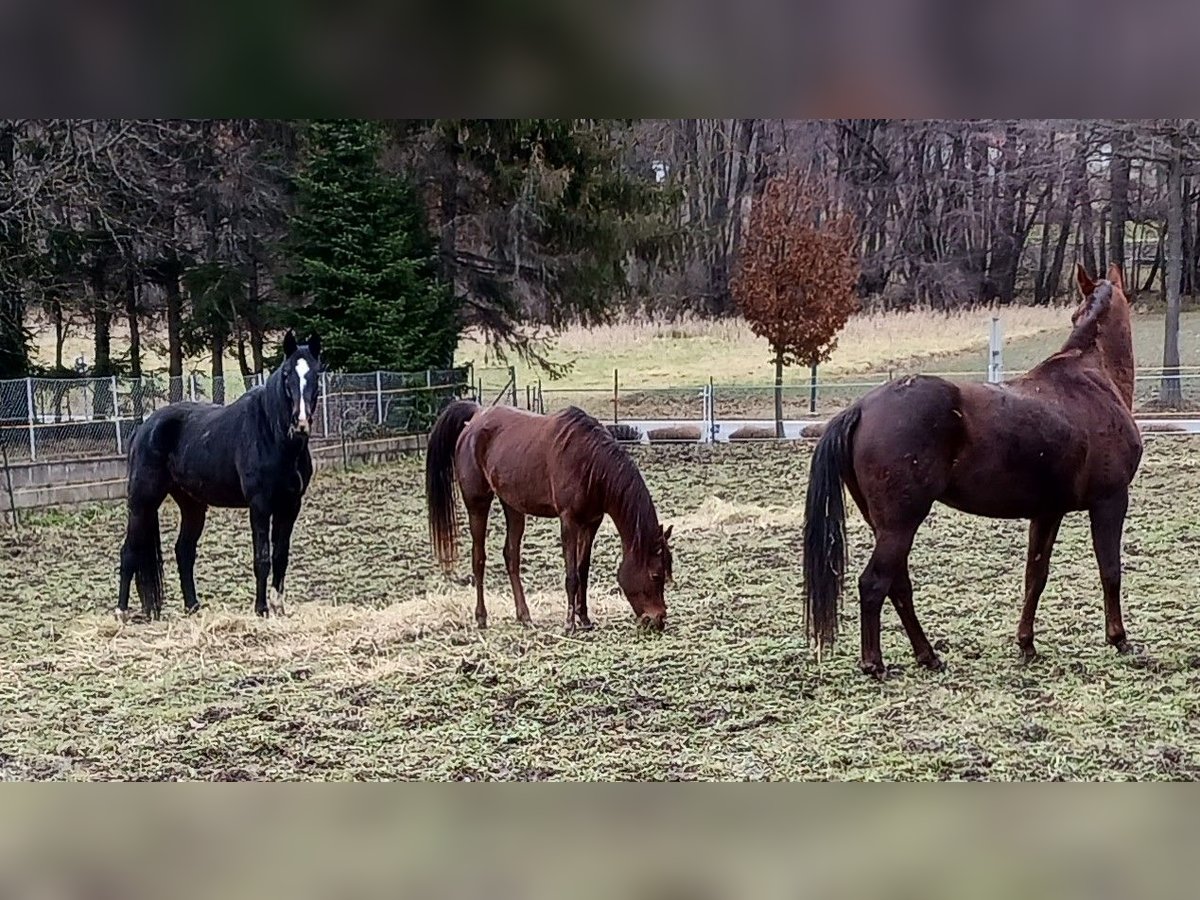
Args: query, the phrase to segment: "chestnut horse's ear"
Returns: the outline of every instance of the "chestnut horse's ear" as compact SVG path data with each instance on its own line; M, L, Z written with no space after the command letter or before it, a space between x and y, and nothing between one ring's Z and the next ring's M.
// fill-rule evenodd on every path
M1123 278L1121 268L1114 262L1109 267L1107 275L1107 280L1124 292Z
M1094 290L1095 284L1087 272L1082 263L1077 263L1077 269L1076 274L1079 288L1085 298L1090 296Z

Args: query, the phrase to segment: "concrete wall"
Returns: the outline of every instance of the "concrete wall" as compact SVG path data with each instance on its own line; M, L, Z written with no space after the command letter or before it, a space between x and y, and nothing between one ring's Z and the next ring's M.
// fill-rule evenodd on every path
M123 455L64 461L30 462L10 464L7 477L11 478L13 497L17 510L71 507L92 502L124 499L126 488L127 460ZM344 453L341 443L315 443L311 446L316 471L340 468L346 464L350 466L369 465L393 461L406 454L425 450L426 442L424 434L357 442L347 445ZM5 521L10 520L10 505L7 482L0 482L0 501Z

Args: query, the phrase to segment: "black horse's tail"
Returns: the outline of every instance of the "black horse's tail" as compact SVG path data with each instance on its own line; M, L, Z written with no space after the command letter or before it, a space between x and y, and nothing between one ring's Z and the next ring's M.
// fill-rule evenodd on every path
M163 564L158 510L154 508L144 508L136 511L131 510L131 526L127 537L128 547L134 563L134 581L146 618L160 619L163 603Z
M815 449L810 470L804 524L804 585L806 630L817 640L818 652L827 645L832 646L837 632L838 600L843 589L848 559L845 530L844 479L851 466L853 433L861 418L860 408L856 403L831 419Z
M457 524L454 500L454 456L457 440L468 423L482 407L472 401L458 400L451 403L440 413L429 435L426 460L426 488L428 516L431 538L435 554L443 570L449 571L457 557Z
M163 604L164 587L163 566L159 512L159 503L141 499L149 492L154 495L154 488L147 485L158 481L167 464L167 458L178 439L180 424L178 418L160 413L156 419L140 422L130 439L128 454L128 470L127 493L128 525L122 556L122 568L131 568L135 587L140 598L143 612L147 618L160 618Z

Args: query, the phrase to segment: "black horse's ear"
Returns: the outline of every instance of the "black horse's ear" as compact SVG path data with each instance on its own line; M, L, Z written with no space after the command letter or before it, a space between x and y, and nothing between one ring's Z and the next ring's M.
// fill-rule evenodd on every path
M312 333L308 338L306 342L308 348L313 357L316 358L320 356L321 344L321 340L318 334Z
M290 328L285 335L283 343L283 349L285 358L290 358L296 351L298 346L294 332Z

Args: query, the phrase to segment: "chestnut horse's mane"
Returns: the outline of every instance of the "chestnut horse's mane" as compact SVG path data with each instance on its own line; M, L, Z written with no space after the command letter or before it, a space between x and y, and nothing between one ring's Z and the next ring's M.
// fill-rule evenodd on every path
M1096 283L1088 307L1065 341L1062 350L1087 350L1095 345L1099 336L1100 320L1112 303L1113 287L1110 282L1103 280Z
M650 549L649 544L657 534L659 523L651 496L640 471L628 453L599 421L578 407L570 406L557 415L563 425L559 434L564 446L575 450L581 478L587 485L599 485L624 521L632 524L633 534L632 548L637 552Z

